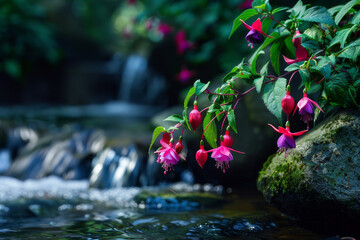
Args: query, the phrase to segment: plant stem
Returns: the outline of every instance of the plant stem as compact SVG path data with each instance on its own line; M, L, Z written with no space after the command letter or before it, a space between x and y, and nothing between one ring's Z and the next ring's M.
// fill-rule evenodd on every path
M204 134L210 125L212 121L213 121L220 115L226 112L227 111L223 111L221 112L214 117L214 118L210 120L203 132L201 139L202 141L203 139Z

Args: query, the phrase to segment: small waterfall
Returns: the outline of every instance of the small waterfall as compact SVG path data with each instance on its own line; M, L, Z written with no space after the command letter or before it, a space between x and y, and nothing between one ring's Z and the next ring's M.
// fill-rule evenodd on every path
M124 65L118 99L124 101L134 103L149 105L160 105L165 106L168 104L167 95L166 91L168 87L165 78L156 73L149 67L147 59L141 56L135 55L129 56Z

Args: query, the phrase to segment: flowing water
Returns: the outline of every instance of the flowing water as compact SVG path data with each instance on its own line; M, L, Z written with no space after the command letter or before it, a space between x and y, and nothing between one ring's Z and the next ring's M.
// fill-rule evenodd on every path
M38 180L31 180L21 181L8 177L0 177L0 239L325 239L329 236L319 234L300 226L295 222L284 216L264 202L262 197L252 186L229 193L231 189L224 189L220 186L178 184L147 189L152 192L170 190L176 195L185 191L191 194L200 191L210 193L216 196L223 197L221 201L206 205L201 202L182 201L175 199L149 198L144 201L135 201L135 197L145 188L117 188L101 190L89 188L89 181L65 181L57 177L49 177Z

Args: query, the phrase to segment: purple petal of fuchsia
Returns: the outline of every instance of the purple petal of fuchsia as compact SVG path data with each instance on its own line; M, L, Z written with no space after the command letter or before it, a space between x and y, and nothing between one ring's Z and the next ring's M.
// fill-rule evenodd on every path
M245 37L248 42L252 43L257 44L261 43L261 34L257 31L253 29L248 32L248 33Z
M314 108L311 102L308 101L307 104L303 107L303 111L304 109L307 113L312 114L314 112Z
M286 136L282 134L279 138L278 137L277 144L278 148L286 148L288 147L286 143L285 137Z
M295 148L296 146L295 142L293 138L294 137L285 137L286 141L286 143L287 143L289 147L287 148Z
M232 161L233 159L233 157L231 153L230 154L229 156L223 155L222 155L213 159L217 160L215 161Z

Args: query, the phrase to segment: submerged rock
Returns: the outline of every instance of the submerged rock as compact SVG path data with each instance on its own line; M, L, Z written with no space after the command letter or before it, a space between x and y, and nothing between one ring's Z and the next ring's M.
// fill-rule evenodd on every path
M280 209L283 213L310 224L319 223L324 226L359 226L360 218L360 113L356 111L348 111L335 115L312 130L297 142L297 148L289 152L285 159L284 153L271 155L260 172L257 183L260 190L268 202Z

